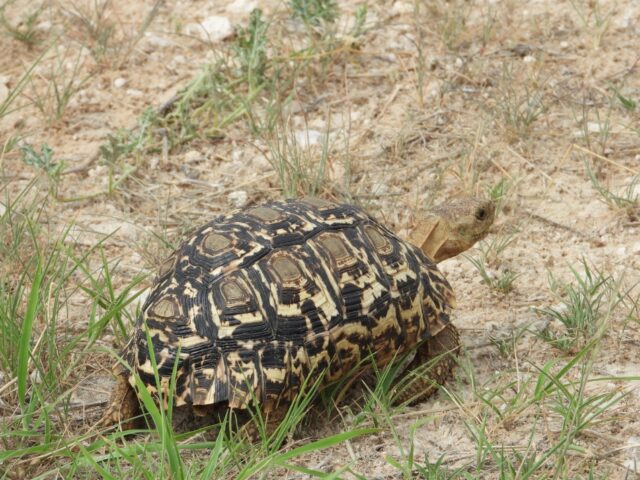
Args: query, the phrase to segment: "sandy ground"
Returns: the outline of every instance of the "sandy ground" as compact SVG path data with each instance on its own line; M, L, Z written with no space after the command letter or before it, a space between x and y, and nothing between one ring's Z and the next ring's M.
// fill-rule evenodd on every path
M640 226L638 214L607 206L585 174L587 160L604 186L620 193L640 171L640 110L623 108L612 89L640 103L639 57L640 4L633 1L425 1L417 17L413 2L373 2L368 5L367 30L347 59L332 65L321 86L308 86L296 101L307 110L293 119L293 128L312 142L328 130L331 138L330 165L322 195L358 202L404 237L426 206L461 194L484 194L503 179L509 186L496 225L485 244L511 238L510 244L486 263L490 276L509 271L519 275L507 294L488 287L468 259L457 257L441 265L458 294L456 318L466 348L462 367L447 389L456 400L442 392L396 419L401 437L407 439L417 419L424 420L415 432L416 455L434 462L444 454L447 468L475 463L477 444L466 425L477 425L488 412L476 394L489 388L511 398L542 365L555 358L562 364L571 357L532 334L554 322L535 310L559 304L550 288L548 275L571 282L571 267L581 272L581 260L630 286L640 279ZM165 2L136 45L99 57L89 52L92 42L66 2L47 2L38 24L38 36L60 35L59 47L49 51L17 103L26 107L0 119L0 142L17 135L34 146L48 144L70 173L61 177L57 195L68 198L106 191L109 167L95 158L100 146L118 129L133 128L146 108L159 106L187 84L231 39L202 39L196 25L214 15L245 26L252 7L259 3L267 16L284 10L278 3L235 0L215 2ZM46 208L50 228L56 232L73 223L72 240L89 247L109 233L104 245L110 258L118 261L116 287L123 287L139 272L151 272L170 250L159 238L175 242L189 229L239 205L251 205L282 195L275 172L241 120L230 126L221 140L198 139L169 151L127 158L124 164L136 169L113 194L66 202L51 201ZM606 478L632 478L640 458L640 424L637 381L601 382L589 388L598 393L622 388L632 391L575 440L584 450L572 473L583 476L592 462ZM614 311L595 361L592 376L640 376L637 289L630 292L628 306ZM386 433L308 460L309 466L328 471L348 463L368 478L395 478L399 474L384 458L399 453L391 435ZM500 417L488 415L485 433L493 444L516 449L527 446L536 407ZM11 89L41 50L1 35L0 84ZM136 35L153 3L113 0L105 14L123 40ZM9 193L21 190L38 173L14 150L2 156L2 169ZM60 118L51 118L55 103L45 97L57 67L78 86ZM535 431L533 447L543 451L558 436L561 418L548 408ZM78 398L106 398L108 365L102 365L92 373L101 388L78 389ZM68 321L83 322L88 299L72 298ZM16 19L38 3L27 1L7 7L7 18ZM351 17L359 2L340 2L344 19ZM514 118L529 110L541 112L530 124ZM39 189L48 189L47 177L39 175ZM495 340L505 340L509 347L500 352ZM75 7L91 9L94 2L77 3ZM323 431L305 431L302 436L314 437ZM43 98L39 109L27 100Z

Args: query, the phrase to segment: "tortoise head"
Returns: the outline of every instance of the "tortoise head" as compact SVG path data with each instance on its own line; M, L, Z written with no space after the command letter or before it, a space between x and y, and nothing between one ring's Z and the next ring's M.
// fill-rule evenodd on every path
M436 262L442 261L457 255L469 249L478 241L486 236L494 220L495 214L495 203L489 200L467 197L442 204L436 207L420 220L409 238L410 242L419 247L425 254Z

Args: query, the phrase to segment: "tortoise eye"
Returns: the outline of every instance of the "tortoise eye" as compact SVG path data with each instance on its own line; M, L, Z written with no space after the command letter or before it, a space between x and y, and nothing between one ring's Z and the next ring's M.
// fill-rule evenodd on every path
M476 211L475 216L478 220L484 220L486 217L486 211L484 208L480 208Z

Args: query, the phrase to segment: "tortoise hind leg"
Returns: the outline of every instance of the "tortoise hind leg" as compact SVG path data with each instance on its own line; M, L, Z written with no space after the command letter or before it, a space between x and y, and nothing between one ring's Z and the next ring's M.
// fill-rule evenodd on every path
M129 384L127 376L123 374L116 375L116 383L112 390L107 410L98 424L100 426L109 427L120 423L123 430L137 428L142 426L141 409L136 393L133 387Z
M397 404L406 403L412 405L422 402L435 393L440 385L443 385L452 372L457 363L455 358L458 354L460 349L459 332L453 324L448 324L443 330L420 346L414 358L400 378L399 383L404 384L399 393L393 401Z
M258 414L262 416L262 422L264 422L263 428L258 427L258 420L248 411L244 411L242 415L239 417L242 424L240 428L240 432L243 437L251 443L265 442L273 437L277 429L287 415L289 407L289 403L284 403L275 407L267 409ZM287 435L290 436L291 432Z

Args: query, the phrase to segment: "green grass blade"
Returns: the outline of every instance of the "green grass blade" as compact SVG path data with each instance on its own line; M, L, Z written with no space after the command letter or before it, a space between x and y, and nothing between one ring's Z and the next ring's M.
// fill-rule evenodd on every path
M203 480L207 480L215 477L215 470L219 465L224 445L224 433L226 430L229 416L226 415L220 426L218 435L208 461L200 477Z
M275 460L276 464L282 465L289 460L298 456L327 448L339 444L357 437L377 433L381 430L374 428L362 428L333 435L301 446L279 455Z
M28 301L25 317L23 321L22 326L19 344L18 367L17 374L18 397L21 410L24 414L27 385L28 367L31 350L31 339L33 323L38 310L40 288L43 276L41 258L38 256L36 269Z
M114 480L116 479L105 469L101 465L96 462L86 449L82 445L78 445L80 450L87 461L92 465L96 472L100 474L103 479Z

